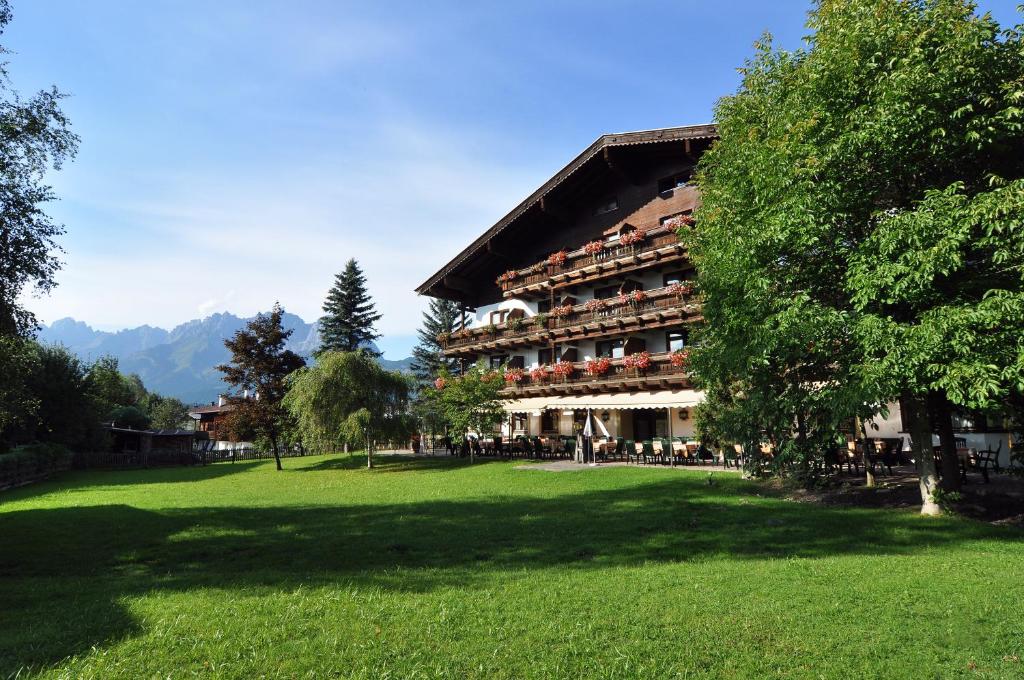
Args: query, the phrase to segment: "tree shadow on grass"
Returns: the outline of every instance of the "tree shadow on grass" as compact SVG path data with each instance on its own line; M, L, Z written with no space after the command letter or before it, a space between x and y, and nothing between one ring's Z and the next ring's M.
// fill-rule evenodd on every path
M401 472L420 471L447 472L460 467L478 466L487 463L506 462L495 458L477 458L473 464L468 459L449 456L428 457L398 454L376 454L374 458L374 472ZM293 469L297 472L321 472L327 470L349 470L366 469L367 459L365 454L358 453L354 454L341 454L314 465Z
M155 512L122 505L14 511L0 515L4 540L0 563L0 677L24 667L37 670L71 655L138 633L138 624L120 603L126 598L151 592L262 587L275 590L342 583L416 593L447 587L481 588L510 571L565 567L583 571L615 566L696 561L720 556L740 560L792 557L817 558L838 555L903 555L967 542L1020 537L1019 531L954 520L923 521L907 513L816 506L754 496L751 486L736 479L710 488L699 475L680 475L650 483L550 497L519 496L338 506L190 508ZM416 469L422 459L393 462L400 469Z

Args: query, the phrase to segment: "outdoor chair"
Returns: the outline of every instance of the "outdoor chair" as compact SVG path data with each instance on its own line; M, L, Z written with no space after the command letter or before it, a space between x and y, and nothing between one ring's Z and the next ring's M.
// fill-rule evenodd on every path
M625 453L625 442L624 438L620 437L616 437L616 444L613 455L613 458L618 461L623 460Z
M575 456L576 441L573 439L566 439L564 449L565 454L571 461Z
M667 462L673 465L675 464L676 458L672 445L672 442L667 438L660 438L663 461Z
M652 440L645 440L642 444L642 456L645 464L652 462L658 462L658 457L654 449Z
M624 444L626 459L627 463L634 460L639 463L639 457L636 450L635 442L631 439L626 439Z

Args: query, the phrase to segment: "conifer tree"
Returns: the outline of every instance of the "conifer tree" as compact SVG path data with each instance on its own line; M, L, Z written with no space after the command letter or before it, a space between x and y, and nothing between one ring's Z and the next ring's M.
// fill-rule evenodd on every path
M460 311L456 302L432 297L427 310L423 312L423 321L418 333L419 342L413 350L413 361L411 368L418 381L430 384L444 369L451 373L456 372L457 360L444 357L441 339L442 334L451 333L459 328L461 324Z
M342 272L335 277L335 283L329 292L323 307L324 315L320 321L321 352L328 351L355 351L362 349L372 354L378 354L366 346L381 336L376 332L374 325L381 317L366 289L366 280L355 259L350 259Z

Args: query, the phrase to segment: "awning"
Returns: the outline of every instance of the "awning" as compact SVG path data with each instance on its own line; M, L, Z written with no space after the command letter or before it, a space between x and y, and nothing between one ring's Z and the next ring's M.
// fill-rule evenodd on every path
M545 410L552 398L546 397L533 397L503 402L502 406L506 412L513 413L528 413Z
M630 393L559 396L528 398L505 402L504 407L507 412L520 413L542 411L547 409L562 410L584 410L588 408L594 410L658 409L665 408L686 408L694 406L703 400L703 393L695 390L665 390Z

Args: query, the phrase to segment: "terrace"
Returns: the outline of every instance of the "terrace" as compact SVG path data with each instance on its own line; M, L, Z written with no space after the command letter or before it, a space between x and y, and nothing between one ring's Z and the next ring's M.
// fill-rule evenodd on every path
M685 260L687 256L685 246L680 242L677 232L678 228L690 222L679 218L649 231L637 230L624 232L619 241L596 241L571 251L558 251L544 260L526 268L506 272L497 281L505 298L539 296L555 289L584 284L650 267L656 264L667 264Z
M689 369L687 363L687 352L683 351L655 353L640 352L621 358L601 358L577 362L559 362L553 366L544 366L532 370L512 369L505 372L506 386L501 393L504 398L511 398L605 391L635 391L653 389L666 389L688 386Z
M691 286L684 283L643 291L637 291L610 299L589 301L576 305L567 305L553 308L550 314L538 315L528 319L514 318L501 325L463 330L441 340L447 354L466 354L532 344L545 344L551 341L577 340L605 335L610 332L623 333L675 325L683 321L698 322L700 308Z

